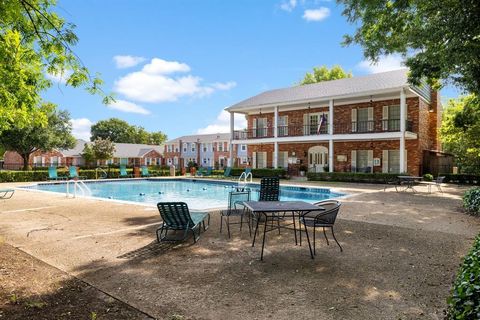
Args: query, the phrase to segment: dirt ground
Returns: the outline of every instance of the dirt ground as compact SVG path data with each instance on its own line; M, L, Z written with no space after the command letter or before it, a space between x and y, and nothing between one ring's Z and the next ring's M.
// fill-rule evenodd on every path
M251 241L246 230L241 233L234 226L232 239L219 232L219 213L212 212L211 226L194 246L189 242L178 245L156 243L154 234L160 220L155 208L85 199L67 199L63 196L17 191L13 199L0 203L0 233L8 244L22 251L13 255L11 247L3 246L1 254L23 257L16 263L6 263L8 272L19 272L26 280L18 287L26 293L19 304L13 304L9 297L2 297L2 313L24 305L26 301L47 301L66 288L62 276L42 277L49 272L36 272L26 267L36 258L46 263L41 268L52 268L68 280L77 278L84 291L78 294L85 301L83 310L98 312L97 319L110 319L107 310L110 302L121 310L117 318L143 319L147 316L163 319L442 319L447 297L458 266L480 229L480 220L462 213L460 196L463 190L454 186L444 188L445 194L428 194L420 188L417 194L382 190L383 186L347 184L328 184L352 195L342 200L343 205L336 226L336 235L344 249L342 254L333 242L328 246L320 233L317 239L317 254L314 260L309 258L308 245L295 246L292 232L268 233L264 261L260 262L260 246L251 247ZM1 289L8 294L16 290L15 283ZM5 277L11 277L0 272L2 283ZM82 296L85 291L96 294ZM26 266L15 269L16 264ZM56 319L53 315L44 319Z

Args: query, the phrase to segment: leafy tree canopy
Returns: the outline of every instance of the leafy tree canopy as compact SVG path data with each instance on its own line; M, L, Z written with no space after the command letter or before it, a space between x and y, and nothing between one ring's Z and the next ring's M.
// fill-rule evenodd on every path
M363 47L365 57L373 61L378 61L380 55L398 53L406 57L406 64L410 69L410 82L418 85L423 77L427 78L430 84L439 87L439 80L447 80L468 91L480 94L480 0L447 0L443 1L427 0L394 1L388 0L336 0L345 6L343 15L347 17L348 21L358 26L354 34L345 36L344 45L359 44Z
M111 97L104 94L101 88L102 80L97 76L91 76L88 70L71 49L79 40L73 31L75 27L72 23L68 23L52 10L55 5L56 0L9 0L0 2L0 130L7 129L14 124L18 127L34 123L45 125L48 117L37 107L43 102L39 94L52 85L52 81L47 78L46 74L63 75L66 80L66 84L73 87L84 87L89 93L102 95L106 104L110 101Z
M110 159L113 157L115 150L115 145L111 140L107 138L107 139L98 138L93 141L91 148L93 154L93 158L97 160L105 160Z
M66 149L74 147L76 140L71 134L72 127L70 121L70 114L66 111L60 111L52 104L45 104L39 108L41 113L45 114L47 118L47 125L43 126L39 124L33 124L26 126L18 127L14 125L0 133L0 143L5 149L18 152L23 159L25 170L29 169L29 158L32 153L38 150L47 151L55 149Z
M315 67L313 68L313 72L307 72L304 77L300 82L300 85L310 84L319 82L339 79L346 78L352 78L352 73L344 71L340 65L334 65L330 70L327 66Z
M472 94L458 99L450 99L444 111L441 131L441 136L444 150L455 155L457 164L463 173L480 173L480 99L476 96Z
M120 143L158 144L159 145L166 141L167 137L164 133L160 131L151 133L145 130L143 127L131 125L126 121L116 118L112 118L99 121L91 127L91 142L98 138L109 139L113 142Z

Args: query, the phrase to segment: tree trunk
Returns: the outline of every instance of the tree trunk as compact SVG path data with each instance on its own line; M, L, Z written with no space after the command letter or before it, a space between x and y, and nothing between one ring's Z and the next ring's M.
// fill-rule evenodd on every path
M24 171L28 171L31 170L31 166L29 164L29 160L30 154L23 154L21 155L23 159L23 169Z

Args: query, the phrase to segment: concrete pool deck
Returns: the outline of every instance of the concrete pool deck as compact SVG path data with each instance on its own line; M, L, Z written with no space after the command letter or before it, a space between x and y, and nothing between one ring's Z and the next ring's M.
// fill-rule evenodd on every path
M384 193L381 185L291 182L295 184L331 187L352 195L342 200L343 205L336 227L337 238L345 249L341 254L335 245L326 246L323 236L318 238L316 259L310 260L307 246L295 246L292 234L285 231L279 236L274 233L268 235L264 262L259 261L260 247L252 248L246 229L242 234L234 227L232 240L219 233L219 216L212 213L211 227L194 246L189 241L181 245L156 244L154 232L160 220L157 208L80 198L68 199L63 195L17 190L12 199L0 203L0 234L6 242L43 261L81 279L105 292L156 318L168 318L174 314L195 319L289 319L293 318L314 319L441 319L446 297L458 266L480 228L480 219L465 215L461 210L460 194L466 189L453 186L444 188L444 194L426 194L426 187L420 187L418 194L395 192L393 188ZM2 187L19 186L24 184L2 184Z

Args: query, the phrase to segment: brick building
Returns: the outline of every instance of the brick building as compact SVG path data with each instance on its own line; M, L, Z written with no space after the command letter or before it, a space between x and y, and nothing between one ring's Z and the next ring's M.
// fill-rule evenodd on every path
M422 158L425 150L440 150L438 131L441 121L442 110L438 92L434 91L425 83L420 86L410 85L407 80L407 68L394 71L268 91L244 100L226 109L231 114L231 145L248 145L248 160L254 168L273 167L284 167L294 172L303 166L314 172L382 172L397 173L406 172L417 175L422 173ZM237 112L247 117L248 127L244 130L233 130L234 117ZM235 156L231 154L232 162Z

